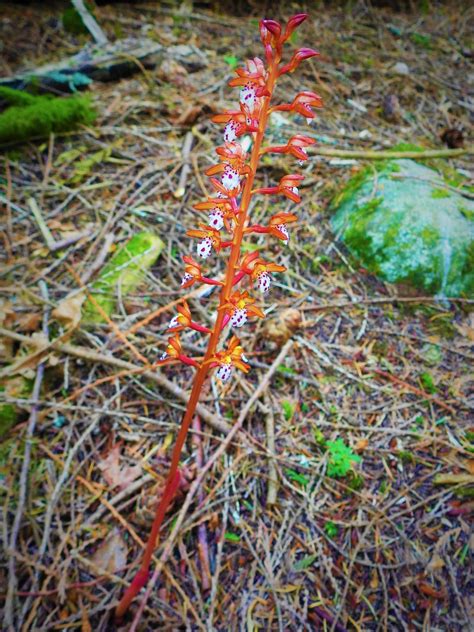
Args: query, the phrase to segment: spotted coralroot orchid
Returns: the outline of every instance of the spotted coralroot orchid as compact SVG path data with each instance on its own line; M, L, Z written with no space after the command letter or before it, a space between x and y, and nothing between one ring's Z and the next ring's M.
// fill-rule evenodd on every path
M319 54L310 48L298 49L283 63L283 47L294 31L307 17L306 13L292 16L285 26L274 20L266 19L260 21L260 34L264 49L264 60L256 57L246 62L245 66L236 70L236 76L228 84L239 89L239 106L212 117L213 121L224 125L223 144L216 149L217 162L206 170L214 193L206 200L193 206L208 217L186 233L196 240L189 255L184 256L184 273L180 284L183 289L199 284L215 286L219 304L212 327L201 325L195 321L187 302L180 304L167 329L171 336L165 350L158 363L163 365L180 362L196 369L188 403L172 453L170 468L139 570L117 608L117 617L121 617L147 581L149 568L163 520L180 482L179 464L184 443L205 381L211 372L222 384L231 380L238 370L247 373L251 368L239 338L233 334L227 345L219 349L219 340L223 330L242 331L252 318L265 318L265 313L257 304L260 297L271 289L274 274L285 271L285 267L261 255L256 249L243 255L242 243L244 238L265 234L285 245L289 242L291 225L298 219L294 213L275 210L267 219L258 224L250 222L249 211L251 202L263 195L271 196L269 204L274 204L278 195L298 204L301 200L299 189L304 176L294 173L283 176L278 183L263 187L255 184L260 156L268 154L288 154L299 163L308 159L307 148L315 142L312 138L298 134L279 146L264 145L264 137L270 114L275 111L292 112L311 120L315 115L313 109L322 107L321 98L313 92L305 91L298 93L290 103L272 104L276 82L283 75L294 72L302 61ZM180 335L190 330L208 337L203 358L192 358L183 351ZM201 266L214 260L216 256L226 259L222 280L204 272ZM245 135L245 143L238 142Z

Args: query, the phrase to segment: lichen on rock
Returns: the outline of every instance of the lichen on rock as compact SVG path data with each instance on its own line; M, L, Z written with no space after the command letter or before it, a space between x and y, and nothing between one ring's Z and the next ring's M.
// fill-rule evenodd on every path
M335 211L331 221L337 236L342 239L352 254L359 259L366 269L388 282L409 284L418 289L440 297L474 297L474 201L458 193L446 180L443 175L423 164L407 159L386 162L375 169L370 166L360 171L336 197L333 203Z

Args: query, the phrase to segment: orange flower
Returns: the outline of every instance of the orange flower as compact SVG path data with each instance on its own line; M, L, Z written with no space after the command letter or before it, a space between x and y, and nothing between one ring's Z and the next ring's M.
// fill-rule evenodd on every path
M286 224L291 223L297 221L297 216L291 213L280 212L272 216L269 221L270 230L268 231L272 234L283 241L286 245L289 240L289 233Z
M206 202L201 202L192 206L197 210L209 210L209 225L216 230L220 230L225 225L227 230L230 232L231 228L229 221L235 219L236 215L229 201L216 198L209 198Z
M229 86L244 86L249 82L259 86L265 86L268 74L263 62L260 58L256 57L246 61L246 68L237 68L235 71L238 77L234 78L229 81Z
M254 305L255 299L251 297L247 291L242 292L235 292L230 296L229 301L220 307L220 309L225 309L227 317L232 327L239 327L243 326L251 315L261 318L265 317L264 313L261 309Z
M271 286L272 281L270 273L275 272L282 272L286 270L285 266L280 265L273 263L268 263L261 259L257 259L254 264L251 274L251 278L255 283L256 287L263 293L267 293Z
M202 278L201 269L200 265L194 261L192 257L186 255L182 257L185 264L185 272L182 278L181 283L181 287L185 288L189 287Z
M224 382L229 380L233 372L234 367L246 373L249 371L250 367L246 362L245 356L239 340L236 336L233 336L229 342L227 349L216 353L214 357L209 361L215 366L219 367L216 373L217 377Z
M293 111L303 116L307 119L311 119L315 117L315 115L311 108L314 107L319 108L323 107L322 99L315 93L308 91L303 91L296 96L291 104L284 104L273 107L270 111Z
M168 326L168 331L180 331L185 328L190 328L198 332L210 334L211 330L207 327L193 321L189 307L185 300L182 304L178 305L177 309L178 315L172 318Z
M281 178L278 186L261 188L253 191L253 193L272 194L281 194L297 203L301 201L297 185L304 179L304 175L294 174L289 174Z
M182 348L180 340L179 333L177 333L173 336L168 339L168 345L165 351L162 355L160 359L162 361L171 358L179 359L182 354Z
M199 224L201 230L189 230L186 234L191 237L201 238L197 245L197 251L199 256L203 258L210 257L213 247L218 253L221 247L221 240L219 231L211 227L204 224Z
M289 63L282 67L279 72L279 76L286 73L290 72L290 73L294 72L301 62L306 59L319 55L319 52L309 48L301 48L296 51L293 55Z
M177 306L178 315L172 318L168 325L168 330L177 331L190 326L192 319L190 310L188 305L186 301L184 303Z
M269 146L261 150L261 154L272 153L278 153L291 154L301 161L307 160L308 156L304 148L315 143L314 139L301 135L295 135L289 139L286 145L280 146Z

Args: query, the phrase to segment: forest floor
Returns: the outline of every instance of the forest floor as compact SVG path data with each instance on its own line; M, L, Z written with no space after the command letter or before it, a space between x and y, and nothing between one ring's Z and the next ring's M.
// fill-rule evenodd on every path
M182 460L188 478L166 521L156 558L167 557L143 611L139 630L467 630L473 617L472 519L474 415L474 300L441 301L384 283L363 270L331 233L329 204L336 190L367 162L314 156L305 164L299 219L287 247L261 239L267 257L287 267L263 302L268 318L243 328L241 335L252 369L224 385L211 381ZM192 45L194 62L186 65L168 56L160 67L109 83L94 83L90 91L99 114L93 127L5 149L1 157L3 239L0 255L0 340L5 386L1 399L20 408L20 417L0 443L3 555L0 571L5 630L113 630L113 608L133 575L162 485L193 370L172 365L155 371L152 367L167 345L166 325L185 295L193 311L210 320L209 302L180 287L183 255L191 251L187 232L201 217L191 207L211 191L202 171L215 162L213 148L221 143L221 130L209 116L236 104L238 94L227 86L235 63L261 54L257 15L240 17L195 7L190 15L155 3L99 7L95 14L109 37L149 37L165 46ZM468 132L473 112L473 10L433 4L425 13L400 13L353 3L353 9L314 8L297 41L322 53L283 81L276 98L308 89L321 94L325 106L311 126L294 119L269 131L273 142L297 133L312 133L322 146L343 149L385 149L402 142L443 149L442 132L453 127ZM81 322L80 307L72 301L61 319L54 310L68 295L91 283L112 251L141 229L157 233L167 245L137 291L119 297L112 321L94 327ZM58 21L59 8L1 6L0 33L3 46L0 75L5 76L77 53L89 37L66 35ZM345 476L330 476L330 444L340 439L359 457ZM51 251L29 207L33 198L55 241L73 238L65 248ZM291 168L291 159L264 163L259 175L267 183L275 182ZM473 170L468 155L444 162L453 169ZM202 355L201 339L183 334L184 346ZM223 452L228 430L238 420L244 426ZM119 629L128 629L138 603ZM194 485L202 468L208 469L201 485ZM387 102L397 105L395 115L387 111Z

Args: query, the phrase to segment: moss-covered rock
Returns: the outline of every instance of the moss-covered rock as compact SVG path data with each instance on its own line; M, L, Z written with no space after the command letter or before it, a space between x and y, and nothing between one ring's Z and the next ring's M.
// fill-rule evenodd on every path
M369 271L392 283L407 283L422 291L442 297L474 297L474 204L472 200L457 193L441 174L428 167L411 160L404 159L381 163L376 168L369 166L355 175L333 201L334 214L332 218L332 226L338 236Z

